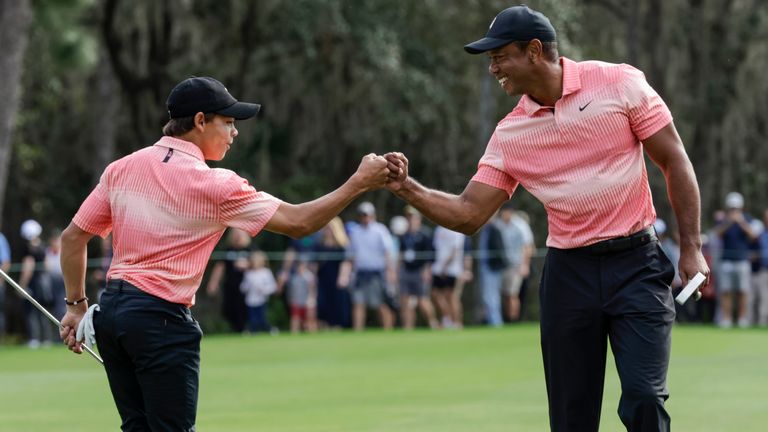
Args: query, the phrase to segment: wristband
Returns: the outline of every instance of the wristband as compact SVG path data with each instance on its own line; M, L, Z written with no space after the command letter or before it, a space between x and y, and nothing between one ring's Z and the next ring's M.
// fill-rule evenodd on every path
M84 297L78 300L73 301L69 301L65 296L64 301L65 299L65 304L69 306L74 306L87 301L89 300L88 297Z

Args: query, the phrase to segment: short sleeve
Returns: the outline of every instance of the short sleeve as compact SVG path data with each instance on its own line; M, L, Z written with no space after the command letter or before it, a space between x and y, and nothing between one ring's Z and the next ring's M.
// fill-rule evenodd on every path
M481 158L478 164L478 170L471 180L477 182L485 184L504 191L511 197L519 182L505 171L503 151L501 144L495 131L487 146L484 154Z
M642 141L653 135L672 121L672 115L666 104L654 89L649 85L641 71L629 65L623 65L622 89L631 129L637 138Z
M245 180L231 172L226 178L222 190L220 208L220 219L224 225L244 230L252 236L257 235L269 221L277 210L282 201L265 192L258 191Z
M97 185L82 204L80 208L73 218L73 223L83 230L92 234L105 238L112 230L113 223L108 188L108 184L109 166Z

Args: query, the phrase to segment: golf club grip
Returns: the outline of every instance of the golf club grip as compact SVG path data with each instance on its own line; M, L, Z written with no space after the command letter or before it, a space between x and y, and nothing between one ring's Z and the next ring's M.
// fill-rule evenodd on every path
M0 268L0 274L18 293L32 304L54 324L60 329L62 327L60 321L57 319L47 310L41 305L28 293L20 286L4 271ZM89 347L84 344L80 345L93 357L103 365L103 360Z

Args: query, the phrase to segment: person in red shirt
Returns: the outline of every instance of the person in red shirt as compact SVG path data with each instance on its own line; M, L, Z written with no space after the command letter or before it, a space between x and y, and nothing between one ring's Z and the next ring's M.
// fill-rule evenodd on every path
M87 244L93 236L113 235L113 257L107 276L108 281L97 310L89 312L114 399L125 431L167 430L194 431L198 396L200 328L190 311L211 253L227 227L239 228L254 236L264 229L297 238L319 230L356 198L367 191L383 187L388 177L387 161L381 156L366 155L355 173L338 189L312 201L296 205L287 203L256 189L231 170L207 167L205 160L222 160L239 133L234 122L256 116L260 105L237 101L219 81L208 77L193 77L183 81L170 92L167 104L170 119L163 129L164 136L156 143L110 164L63 234L61 261L67 296L67 311L61 322L60 336L70 350L80 354L83 349L75 331L89 309L84 290Z
M485 37L464 47L470 54L487 53L490 60L489 71L509 96L522 95L516 107L497 125L474 177L459 196L426 188L408 175L408 159L400 152L387 153L392 180L388 188L437 224L468 234L478 231L521 184L542 202L548 214L548 252L541 282L541 340L549 404L550 424L553 431L595 431L599 428L607 345L610 341L623 389L618 414L629 431L669 431L669 416L663 405L668 396L666 382L675 309L669 286L675 271L661 250L652 227L656 215L648 183L643 151L663 172L680 231L681 247L679 274L684 284L698 272L710 273L701 252L699 191L692 166L665 104L635 67L592 61L576 62L558 55L555 30L547 17L521 4L498 13Z

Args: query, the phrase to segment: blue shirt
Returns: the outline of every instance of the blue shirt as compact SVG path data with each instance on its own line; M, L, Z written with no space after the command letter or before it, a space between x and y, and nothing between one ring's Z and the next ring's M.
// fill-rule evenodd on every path
M0 265L11 262L11 254L9 245L7 240L5 236L0 232Z
M745 261L749 259L750 244L751 242L749 237L747 234L738 223L733 223L722 235L722 253L721 260L732 261ZM748 224L751 219L745 215Z

